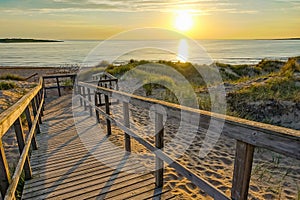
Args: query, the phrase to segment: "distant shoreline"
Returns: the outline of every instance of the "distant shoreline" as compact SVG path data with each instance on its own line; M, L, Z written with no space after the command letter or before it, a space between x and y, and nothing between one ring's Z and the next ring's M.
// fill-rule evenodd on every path
M36 39L30 39L14 38L7 38L3 39L0 39L0 43L37 43L52 42L63 42L65 41L57 40L52 40Z

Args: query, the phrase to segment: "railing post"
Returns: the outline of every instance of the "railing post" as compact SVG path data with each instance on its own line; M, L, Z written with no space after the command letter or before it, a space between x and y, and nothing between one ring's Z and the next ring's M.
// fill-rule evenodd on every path
M57 86L58 88L58 92L59 96L61 96L61 92L60 88L59 79L60 78L56 77Z
M34 118L37 116L37 110L35 102L35 98L33 98L31 102L32 110L33 110ZM39 121L36 126L37 133L40 133Z
M105 97L105 106L106 114L109 115L110 115L109 99L108 95L104 95ZM107 135L111 135L111 123L109 119L107 118L106 117L107 127Z
M6 158L4 149L2 141L2 139L0 139L0 191L3 198L4 200L4 197L11 181L11 178L8 164Z
M98 99L98 95L96 90L95 89L94 95L94 99L95 107L98 108L99 104ZM96 120L97 123L100 123L100 119L99 112L96 108L95 110Z
M91 93L90 88L87 88L88 94L88 98L89 102L92 102L91 99ZM91 103L89 103L89 106L90 116L92 116L92 107Z
M236 140L236 150L234 168L232 187L231 192L231 196L233 200L247 200L249 185L253 160L254 146L241 141Z
M123 102L123 109L124 121L124 125L128 128L130 128L129 113L129 106L128 102ZM124 135L125 143L125 149L127 152L131 152L131 144L130 137L125 131Z
M30 111L28 105L25 110L25 114L27 122L29 129L30 131L32 127L32 121ZM39 149L38 148L35 136L35 134L33 134L32 143L32 148L35 150Z
M78 86L78 93L80 96L80 100L79 98L80 102L80 106L83 106L83 101L81 97L82 93L81 88L83 87L79 85Z
M43 76L42 80L43 78L43 85L42 83L43 87L42 85L44 92L44 97L47 98L46 88L45 85L45 80Z
M38 100L38 95L36 95L33 99L36 105L36 110L38 110L40 105L39 98ZM40 113L38 120L39 120L39 124L42 124L41 115Z
M156 112L155 115L155 147L159 149L163 149L164 145L164 134L163 119L163 115L159 113ZM162 160L156 156L155 175L156 183L156 187L162 187L163 185L163 179L164 165L163 160Z
M38 96L37 94L39 101L39 105L42 100L42 91L41 89L38 93ZM43 110L44 112L44 107L42 104L41 115L42 117L44 115Z
M85 88L83 85L82 90L83 88L83 94L82 95L84 98L83 102L84 106L84 110L87 110L87 105L85 100L86 96Z
M14 127L18 144L20 155L21 155L25 146L25 141L23 129L20 117L14 122ZM25 178L26 180L31 179L32 175L32 173L29 158L27 154L25 164L24 163Z

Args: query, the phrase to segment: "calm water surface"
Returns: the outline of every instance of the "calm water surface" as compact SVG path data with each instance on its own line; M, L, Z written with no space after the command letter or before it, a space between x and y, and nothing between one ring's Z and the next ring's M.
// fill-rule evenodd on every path
M63 66L73 64L79 64L84 66L96 64L103 60L111 62L125 62L131 59L142 60L171 60L190 61L194 63L202 63L200 62L208 56L200 54L196 47L188 41L182 40L159 40L151 41L105 41L105 49L101 49L100 54L93 56L89 56L89 63L85 62L86 56L103 41L67 41L60 43L0 43L0 66ZM197 43L206 51L210 58L214 61L231 64L254 64L265 58L270 59L286 60L290 57L296 56L300 56L300 40L198 40ZM130 47L140 45L144 47L141 49L133 49ZM152 47L153 45L157 47L159 45L160 49L148 48L143 48L146 46Z

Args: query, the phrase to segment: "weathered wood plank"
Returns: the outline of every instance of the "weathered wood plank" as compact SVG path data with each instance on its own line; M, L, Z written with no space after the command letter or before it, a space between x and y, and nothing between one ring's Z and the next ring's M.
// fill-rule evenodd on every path
M11 181L11 177L8 165L6 158L4 149L2 141L2 139L0 139L0 190L2 197L4 197Z
M107 115L111 115L110 114L109 98L108 95L105 95L105 111ZM107 118L106 120L107 134L107 135L111 135L111 123L110 119Z
M253 161L254 146L251 145L240 141L237 141L236 147L236 151L234 167L233 180L232 184L231 197L235 200L246 200L248 195L248 190L250 181L252 165Z
M25 139L22 124L20 117L14 122L14 127L18 144L20 154L21 156L24 149L25 145ZM31 178L32 177L32 173L30 163L29 156L27 155L25 159L24 167L25 175L25 179L27 180Z
M29 132L26 140L25 145L19 160L10 184L6 193L5 200L9 200L14 198L14 194L16 190L22 171L23 168L26 161L31 144L32 139L34 134L35 133L38 122L38 120L42 107L42 105L44 100L43 98L40 106L37 111L37 115L36 115L32 124L32 127Z
M130 175L125 172L125 170L129 168L128 167L124 168L124 171L119 171L121 172L115 171L118 169L114 169L106 167L105 169L101 171L96 168L94 171L87 174L84 174L80 176L76 176L71 178L62 175L56 182L47 184L43 184L38 187L35 187L27 189L23 196L24 199L29 198L38 197L40 198L44 196L48 198L61 195L65 195L67 193L71 193L78 189L80 190L76 193L81 193L80 189L78 188L83 187L93 186L93 185L105 183L105 180L109 179L114 176L118 178L118 179L123 177L130 178ZM135 173L134 177L138 176ZM99 191L102 188L98 188ZM48 193L53 193L53 196L52 194Z
M40 80L39 84L35 88L25 95L16 103L12 106L8 108L8 109L1 113L0 118L0 139L4 135L13 124L18 117L22 114L28 105L37 94L42 87L42 80Z
M108 95L125 102L129 99L131 104L149 109L153 105L157 104L163 106L166 110L169 116L177 118L178 116L178 110L189 118L183 118L184 121L194 123L199 123L200 118L200 126L207 126L212 120L217 124L224 124L222 133L229 137L258 147L262 147L293 158L300 159L300 131L276 126L252 121L247 120L230 116L226 116L221 114L208 112L209 111L200 110L183 106L154 99L139 96L118 91L103 87L98 87L87 83L79 82L79 85L95 89L104 94Z
M163 119L163 115L159 113L156 110L155 117L155 147L162 150L164 146L164 134ZM155 169L155 177L156 181L155 182L157 187L162 187L163 185L164 167L164 161L158 157L156 155L155 164L156 162Z
M127 102L123 102L123 111L124 121L124 125L129 128L130 128L129 111L129 104ZM130 137L125 131L124 133L124 137L125 149L127 152L131 152L131 144Z
M31 129L32 125L32 120L29 108L29 106L27 106L25 110L25 114L27 123L29 130ZM34 150L37 150L38 146L36 140L35 133L33 136L32 142L32 146Z

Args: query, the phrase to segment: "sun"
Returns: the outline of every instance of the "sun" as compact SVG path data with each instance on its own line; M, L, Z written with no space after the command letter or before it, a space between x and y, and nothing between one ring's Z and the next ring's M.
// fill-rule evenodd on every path
M175 24L174 24L176 29L180 31L186 31L190 30L193 26L193 19L191 14L187 11L179 11L178 10L177 15L175 19Z

